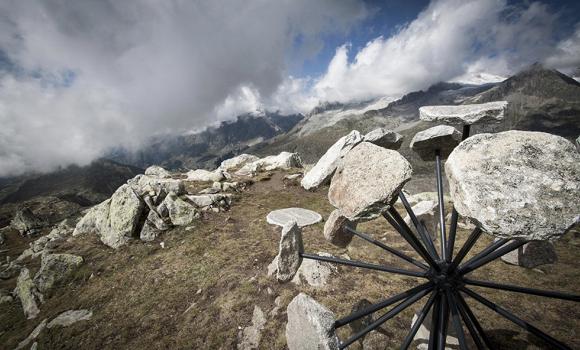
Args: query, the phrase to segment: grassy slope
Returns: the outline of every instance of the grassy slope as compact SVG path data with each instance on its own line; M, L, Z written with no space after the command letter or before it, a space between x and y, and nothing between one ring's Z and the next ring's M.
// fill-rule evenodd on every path
M212 349L233 349L238 342L239 327L250 325L254 305L259 305L267 315L273 308L275 297L282 296L283 310L276 316L268 316L260 349L285 349L285 307L300 290L312 296L340 316L349 313L352 306L364 297L373 302L415 286L417 279L345 267L339 267L339 274L323 289L279 283L266 275L266 268L277 252L279 230L265 223L265 216L272 209L293 206L300 206L318 211L326 218L332 209L326 198L326 189L309 193L296 186L284 187L279 173L270 180L257 183L241 194L229 212L216 214L212 213L191 227L171 230L161 237L166 246L162 249L158 241L151 243L135 242L116 251L102 245L95 236L77 237L59 249L82 255L86 261L72 283L56 289L41 308L38 319L26 321L18 303L0 305L0 348L11 349L29 334L40 321L69 309L88 308L94 311L93 319L65 328L45 330L38 340L40 349L167 349L203 348ZM558 263L535 270L527 270L496 261L478 273L477 277L539 288L579 292L577 246L570 235L556 244L559 257ZM580 340L574 335L580 324L580 306L570 302L544 299L537 297L483 290L481 292L574 348L580 348ZM347 250L335 248L324 240L321 234L323 223L304 229L305 248L310 252L326 251L336 255L347 254L354 259L405 267L409 265L356 238ZM520 349L532 343L531 348L542 348L542 343L475 304L475 312L494 341L502 342L502 348ZM412 313L423 305L417 303L364 340L373 349L395 348L409 329ZM360 229L410 254L410 249L384 221L378 220L360 225ZM12 236L9 255L15 255L24 248L23 242ZM475 251L480 250L492 240L486 236L477 245ZM2 288L14 288L15 279L1 282ZM468 233L460 229L458 240L463 241ZM351 330L345 327L338 333L344 338Z

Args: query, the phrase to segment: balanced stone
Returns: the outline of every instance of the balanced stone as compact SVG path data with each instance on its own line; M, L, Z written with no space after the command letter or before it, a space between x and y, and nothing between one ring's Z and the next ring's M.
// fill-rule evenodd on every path
M301 182L302 187L308 190L314 189L326 184L329 182L337 167L344 156L354 147L364 140L358 131L354 130L347 135L342 137L330 147L322 157L318 161L314 167L307 172Z
M377 128L368 133L364 137L364 141L372 143L378 146L383 147L389 149L398 150L403 142L403 136L396 132L383 128Z
M331 243L340 247L345 247L352 241L353 235L347 228L356 229L356 223L351 221L343 215L341 214L340 210L336 209L331 213L324 226L324 235L327 240Z
M311 210L300 208L285 208L272 211L268 214L266 219L268 223L273 225L284 226L289 223L293 221L297 222L298 226L303 227L311 225L319 222L323 219L321 215Z
M302 257L301 255L304 251L302 239L302 232L296 221L291 221L284 226L283 228L279 245L279 252L277 260L277 279L282 282L290 281L296 273L302 262Z
M557 260L557 256L552 242L544 241L530 241L517 249L502 256L501 259L507 263L520 266L527 268L533 268L542 265L555 263Z
M481 104L460 105L454 106L445 105L437 106L424 106L419 109L420 115L420 119L424 121L437 122L441 122L449 124L459 124L468 125L486 123L496 123L502 121L508 104L508 101L497 101Z
M287 308L288 322L286 328L286 335L287 345L290 350L316 349L323 350L334 350L339 348L338 339L336 335L334 326L335 316L332 312L309 296L303 293L301 293L290 302Z
M431 161L435 159L435 152L439 151L441 157L446 158L461 141L461 134L452 126L440 125L425 130L418 133L414 136L409 147L413 150L425 161Z
M350 151L345 157L332 179L328 195L330 203L342 212L345 217L352 221L356 221L360 219L371 219L377 216L395 201L398 193L411 177L412 169L408 161L396 151L383 148L367 142L362 142Z
M498 237L507 238L521 238L529 240L549 240L557 238L565 233L580 221L580 154L576 152L573 144L564 138L546 133L521 131L508 131L495 134L479 134L471 137L461 143L450 156L445 165L451 195L457 212L475 223L484 231Z

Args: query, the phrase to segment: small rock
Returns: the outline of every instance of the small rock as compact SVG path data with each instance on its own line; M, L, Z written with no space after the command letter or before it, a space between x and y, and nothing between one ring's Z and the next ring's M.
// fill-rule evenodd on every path
M25 348L31 342L36 339L45 328L47 324L47 319L44 319L31 333L27 338L20 342L16 348L16 350L19 350Z
M457 124L468 125L486 123L497 123L504 119L504 114L507 108L508 101L495 101L490 103L450 106L446 105L432 106L424 106L419 108L420 119L424 121L435 122L442 122L450 124Z
M254 308L252 320L252 325L249 326L243 329L242 336L242 341L238 345L238 349L243 350L250 350L258 348L262 337L262 332L264 328L266 323L266 319L264 314L260 307L256 306Z
M0 305L6 303L10 303L14 300L13 299L12 295L8 292L4 290L0 290Z
M39 292L43 293L49 290L56 284L65 280L84 262L82 257L70 254L46 254L42 256L41 266L34 278L34 283Z
M348 135L344 136L334 143L318 161L314 167L307 172L301 182L302 187L308 190L312 190L328 183L332 177L339 164L346 154L354 147L364 140L358 131L352 130Z
M281 282L286 282L292 279L296 273L302 262L302 258L301 255L304 251L302 239L302 232L297 223L293 221L284 226L283 228L279 245L279 252L277 262L277 279Z
M557 257L553 243L546 241L530 241L517 249L502 256L501 259L505 262L514 265L521 266L527 268L534 268L541 265L556 263Z
M408 161L396 151L386 149L367 142L362 142L347 153L332 179L328 195L329 201L335 208L340 209L343 215L353 222L362 219L371 219L376 217L396 200L397 194L411 177L412 169Z
M286 328L286 335L287 345L290 350L316 349L323 350L334 350L338 349L339 342L335 332L334 324L335 320L335 315L329 310L304 293L301 293L290 302L287 308L288 322Z
M432 239L434 240L438 237L439 227L439 207L437 202L429 201L421 201L412 207L413 212L419 221L423 223ZM414 233L417 234L416 228L411 219L409 215L407 215L404 220Z
M401 147L403 140L403 136L391 130L383 128L377 128L368 133L364 137L364 141L369 142L381 147L389 149L397 150Z
M346 247L352 240L353 234L345 228L348 227L352 229L356 229L357 225L356 223L351 221L343 215L341 214L340 210L336 209L331 213L324 226L324 235L327 241L331 243L340 247Z
M307 284L313 287L320 288L325 287L329 281L331 276L337 272L337 268L330 263L317 260L308 259L304 259L291 282L297 285ZM333 257L330 253L318 252L319 256Z
M461 133L451 126L439 125L417 133L413 138L410 144L410 148L414 151L425 161L431 161L435 160L435 151L439 150L441 158L447 158L454 148L458 145L462 138Z
M39 294L30 276L30 272L27 268L23 268L21 271L17 281L17 285L15 291L14 289L14 294L20 299L24 313L28 319L33 319L37 316L40 311L37 305L37 298L39 298Z
M45 225L44 221L36 216L29 208L22 208L17 212L13 218L10 223L11 227L17 230L22 236L38 234Z
M277 225L282 227L291 222L294 221L301 227L312 225L321 221L323 216L311 210L300 208L285 208L272 211L268 214L266 219L269 224Z
M48 329L58 326L67 327L77 322L81 321L88 320L92 317L93 313L89 310L82 309L80 310L72 310L66 311L60 314L46 325Z
M416 334L413 340L419 342L417 349L427 349L427 345L429 341L431 327L432 321L432 308L427 315L424 320ZM455 330L451 321L449 320L447 330L447 334L445 350L457 349L459 344ZM411 328L418 319L418 313L415 313L411 323Z
M147 168L144 173L146 175L152 176L160 178L169 178L172 176L171 175L168 171L163 168L159 166L154 165Z
M204 182L218 182L226 179L226 177L223 170L217 169L214 171L210 171L203 169L199 169L195 170L187 171L187 180L191 181Z

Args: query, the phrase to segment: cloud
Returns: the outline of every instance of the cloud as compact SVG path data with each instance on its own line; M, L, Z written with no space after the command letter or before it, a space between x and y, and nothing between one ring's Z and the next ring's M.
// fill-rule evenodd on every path
M558 44L554 37L558 16L544 4L537 2L515 6L509 5L505 0L435 0L411 22L404 26L391 37L377 37L357 52L352 61L348 61L348 52L352 48L347 44L339 47L326 72L314 85L312 93L322 100L335 101L350 101L382 96L399 96L405 93L426 88L434 83L451 80L466 75L496 78L511 74L536 61L546 61L559 68L578 65L578 52L580 45L580 30L574 36Z
M151 136L201 128L245 109L256 107L288 81L287 58L304 59L316 53L322 44L321 36L325 33L346 31L367 14L364 5L355 0L332 1L326 0L239 1L235 0L205 1L160 1L72 0L68 1L8 0L0 3L0 155L0 177L30 171L46 171L71 163L86 164L113 146L136 147Z

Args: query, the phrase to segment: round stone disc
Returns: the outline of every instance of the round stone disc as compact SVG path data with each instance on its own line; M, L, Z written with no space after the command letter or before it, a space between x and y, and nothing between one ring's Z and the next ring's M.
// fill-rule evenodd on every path
M311 225L319 222L323 219L321 215L311 210L300 208L285 208L272 211L267 215L267 222L274 225L283 226L294 219L297 222L298 226L303 227Z
M507 238L521 238L529 240L549 240L558 238L580 221L580 155L572 143L561 137L541 132L508 131L495 134L481 134L473 136L462 142L450 155L445 165L445 169L449 183L451 197L459 214L472 220L484 231L498 237Z

